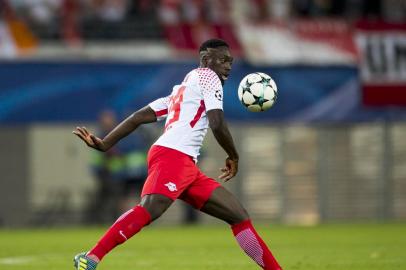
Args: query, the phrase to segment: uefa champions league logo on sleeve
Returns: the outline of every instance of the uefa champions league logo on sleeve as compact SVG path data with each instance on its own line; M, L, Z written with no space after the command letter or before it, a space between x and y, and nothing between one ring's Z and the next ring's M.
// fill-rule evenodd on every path
M222 101L222 95L221 90L216 90L215 93L215 97L220 101Z

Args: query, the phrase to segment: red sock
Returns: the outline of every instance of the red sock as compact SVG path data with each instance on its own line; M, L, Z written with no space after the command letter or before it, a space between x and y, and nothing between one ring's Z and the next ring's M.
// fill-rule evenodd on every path
M149 224L151 219L150 215L144 207L138 205L121 215L113 225L109 229L105 234L98 242L88 253L94 255L101 260L105 255L118 245L124 242L141 230L144 226Z
M238 243L248 256L252 258L255 262L265 270L282 270L274 257L271 252L263 241L259 236L255 230L250 220L245 220L245 221L231 226L233 233L236 238Z

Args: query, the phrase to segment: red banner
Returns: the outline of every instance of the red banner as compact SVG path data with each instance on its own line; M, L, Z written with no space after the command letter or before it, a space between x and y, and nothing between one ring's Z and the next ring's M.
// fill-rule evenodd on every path
M234 33L232 26L228 24L200 24L180 23L178 24L168 24L164 25L165 35L171 45L177 50L184 53L188 53L189 52L195 54L199 47L201 43L210 38L215 38L213 37L224 39L230 46L232 50L234 55L241 55L241 47Z

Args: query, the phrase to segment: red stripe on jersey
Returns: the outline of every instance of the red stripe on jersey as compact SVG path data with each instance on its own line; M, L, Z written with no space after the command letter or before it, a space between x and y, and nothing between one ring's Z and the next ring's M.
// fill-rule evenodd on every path
M155 113L157 117L164 115L165 115L169 112L168 111L167 109L163 109L163 110L156 111Z
M200 105L200 107L199 107L197 112L194 118L190 123L190 126L193 128L197 122L201 117L202 113L204 112L205 108L204 100L201 100Z

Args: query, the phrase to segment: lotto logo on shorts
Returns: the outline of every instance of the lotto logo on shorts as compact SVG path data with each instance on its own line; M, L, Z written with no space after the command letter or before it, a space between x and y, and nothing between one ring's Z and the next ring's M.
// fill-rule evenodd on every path
M176 184L172 183L173 182L169 182L164 185L169 189L169 191L173 192L178 190L177 189Z

